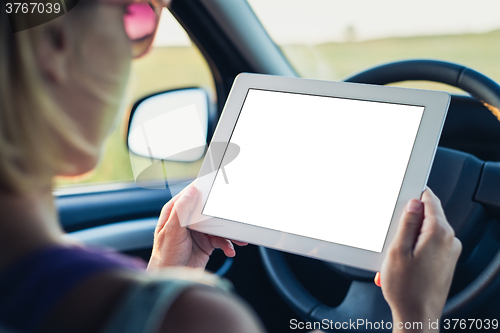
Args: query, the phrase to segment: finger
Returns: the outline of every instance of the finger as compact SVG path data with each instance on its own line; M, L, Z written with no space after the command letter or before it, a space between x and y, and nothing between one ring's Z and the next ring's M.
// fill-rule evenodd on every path
M164 205L160 214L159 220L157 224L155 232L158 233L162 229L169 218L174 205L181 196L182 194L189 186L188 186L170 200ZM196 183L192 182L190 186Z
M183 192L180 192L163 206L160 215L156 228L155 232L157 233L161 231L168 220L169 218L174 205L180 197L182 193Z
M211 240L209 235L193 230L190 230L190 234L193 241L196 246L197 247L203 252L209 256L210 256L214 249L213 245L211 244Z
M234 257L236 253L233 245L232 242L224 238L219 237L215 236L211 236L210 238L212 246L215 248L218 248L222 250L227 257Z
M422 225L423 215L423 205L421 201L416 199L411 199L408 203L402 216L398 228L397 233L392 246L394 246L400 250L404 253L410 254L412 253Z
M440 201L438 197L434 194L430 188L427 188L422 197L422 201L424 204L424 213L425 217L424 224L422 228L422 232L427 234L428 233L435 236L443 234L450 235L448 234L454 235L454 231L453 229L447 220Z
M422 202L424 203L426 216L432 215L436 216L440 216L444 217L445 216L441 203L439 199L433 192L430 188L426 187L426 189L422 195Z
M247 242L243 242L234 240L230 240L231 242L239 246L247 246L248 244Z
M190 185L184 189L181 194L180 198L175 202L171 216L171 218L177 219L178 225L182 227L187 226L190 214L194 209L196 205L199 194L197 189L194 185Z
M458 259L462 251L462 245L461 241L457 238L455 237L453 241L453 252L455 256L454 260L455 259Z

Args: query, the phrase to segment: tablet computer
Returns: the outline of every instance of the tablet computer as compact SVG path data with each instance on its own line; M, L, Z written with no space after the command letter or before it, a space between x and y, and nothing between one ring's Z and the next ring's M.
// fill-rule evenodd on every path
M450 100L450 95L443 92L339 82L334 82L241 73L235 80L196 182L201 195L196 210L187 217L180 218L193 230L302 255L374 271L379 270L407 202L413 198L420 198L427 181Z

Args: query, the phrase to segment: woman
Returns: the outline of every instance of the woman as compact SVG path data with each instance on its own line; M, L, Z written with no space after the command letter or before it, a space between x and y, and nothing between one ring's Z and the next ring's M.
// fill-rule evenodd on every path
M42 25L14 34L2 4L0 24L0 210L3 214L0 230L0 326L14 332L262 332L263 328L248 306L226 291L223 281L202 272L213 250L220 247L228 257L236 254L231 241L190 231L180 226L178 216L183 211L190 211L198 195L197 188L190 186L164 206L156 230L152 256L145 273L139 263L118 254L108 254L69 243L63 237L52 195L52 181L55 176L76 176L91 171L98 162L104 140L110 131L120 109L132 58L143 55L149 48L157 27L160 10L168 1L151 3L129 0L84 0L67 14ZM449 288L461 246L445 218L438 199L427 189L421 201L413 200L409 203L380 276L383 293L391 307L395 321L439 319ZM18 15L11 24L30 24L24 16ZM190 267L181 270L170 266Z

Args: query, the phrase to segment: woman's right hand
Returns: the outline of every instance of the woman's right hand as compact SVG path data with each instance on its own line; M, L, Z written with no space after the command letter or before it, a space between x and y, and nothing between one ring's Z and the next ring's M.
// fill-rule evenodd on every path
M403 215L395 238L390 246L388 254L383 264L380 276L382 292L392 311L394 327L393 332L400 331L397 327L397 322L422 322L424 331L428 331L429 320L435 321L440 318L445 303L448 295L455 267L461 251L461 243L455 236L453 229L447 221L439 200L429 188L422 194L422 200L411 200L407 205Z
M194 209L200 198L200 193L192 183L180 193L164 205L157 224L154 235L154 241L152 254L148 266L148 270L152 270L164 268L170 266L185 266L193 268L205 268L212 252L217 248L222 249L227 257L234 257L236 254L233 243L239 246L245 246L247 243L227 239L220 237L209 235L189 229L180 220L189 216Z

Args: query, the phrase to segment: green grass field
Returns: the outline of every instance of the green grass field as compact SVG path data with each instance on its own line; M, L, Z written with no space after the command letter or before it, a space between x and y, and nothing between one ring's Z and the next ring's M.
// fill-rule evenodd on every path
M292 45L281 47L284 52L301 76L311 78L334 80L341 80L358 72L376 65L394 61L409 59L428 59L443 60L462 64L485 74L495 80L500 82L500 29L489 33L477 34L394 38L348 43L331 43L314 46ZM411 87L433 89L444 89L450 91L457 91L448 87L426 83L417 83L412 82Z
M302 77L332 80L340 80L369 67L392 61L421 58L444 60L459 63L474 69L500 82L500 31L494 31L489 33L479 34L401 38L392 38L360 42L323 44L314 46L296 45L283 46L282 50ZM213 84L209 70L202 56L191 46L190 47L156 48L147 56L134 62L131 80L131 92L128 98L132 102L148 94L164 90L186 87L201 86L213 91ZM55 186L72 186L76 184L127 181L134 181L128 150L125 145L124 120L109 138L103 158L97 169L89 175L72 179L58 179ZM196 175L199 163L184 164L170 162L167 167L169 179L182 178ZM458 91L447 86L425 82L412 82L397 85L419 88ZM141 163L150 163L146 158Z

